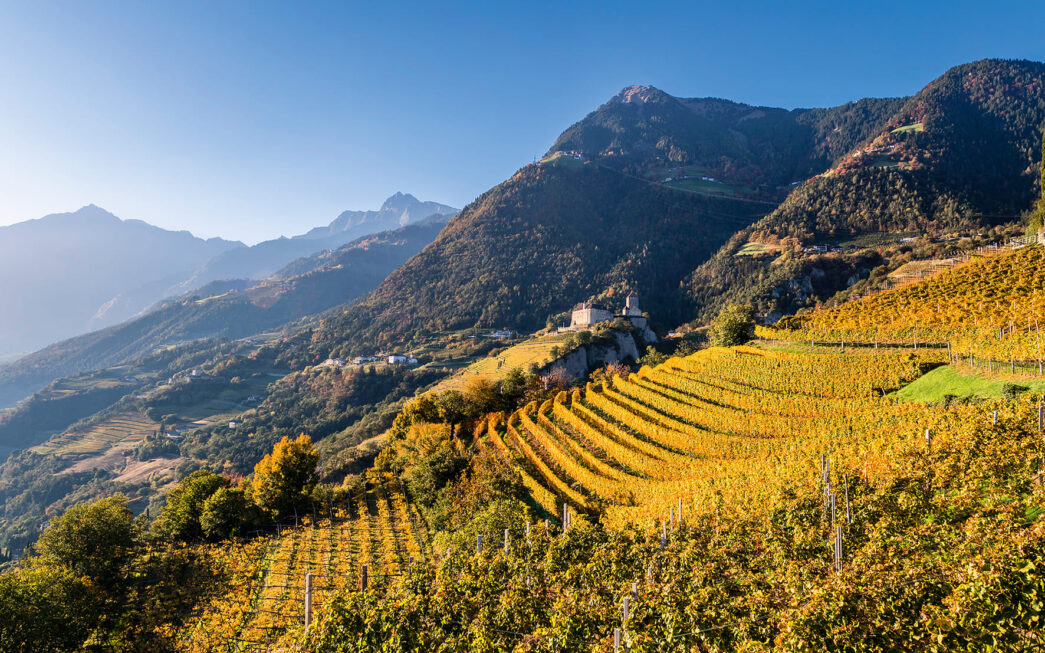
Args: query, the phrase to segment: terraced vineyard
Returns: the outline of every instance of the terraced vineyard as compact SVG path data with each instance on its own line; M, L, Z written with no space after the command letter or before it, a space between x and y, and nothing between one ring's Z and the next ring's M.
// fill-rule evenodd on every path
M217 550L228 573L228 581L179 638L183 651L264 650L297 645L304 632L306 574L312 574L312 619L319 619L328 601L342 591L360 587L363 564L367 566L369 584L381 582L384 578L397 576L412 557L417 563L424 560L427 537L425 526L391 474L371 476L365 486L352 497L352 507L329 515L304 518L299 526L280 527L277 534L253 539L239 546L227 545Z
M532 404L510 416L502 432L492 428L483 444L519 471L535 502L549 515L559 515L564 502L581 512L600 513L609 526L670 519L676 511L708 511L729 503L730 508L766 510L786 489L813 487L818 479L819 453L859 463L865 474L876 475L890 466L889 450L924 430L928 408L883 396L947 360L944 351L923 349L917 352L869 350L859 353L801 353L740 347L710 349L595 386L536 405Z
M121 444L128 445L141 441L147 435L156 431L160 426L138 412L125 412L106 419L84 430L71 430L51 438L47 442L32 448L39 453L52 453L61 455L88 456L99 454Z
M881 293L831 309L819 311L790 320L789 328L760 330L760 335L788 340L822 340L859 342L888 341L949 342L955 355L1004 360L1042 361L1040 326L1045 320L1045 247L1033 244L1005 253L979 259L919 282Z

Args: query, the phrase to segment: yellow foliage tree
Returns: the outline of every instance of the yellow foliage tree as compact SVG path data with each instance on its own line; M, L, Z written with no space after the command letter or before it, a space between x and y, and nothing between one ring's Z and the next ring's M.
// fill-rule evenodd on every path
M252 494L256 504L277 519L306 504L307 499L317 480L316 469L319 457L309 436L302 433L295 441L286 436L274 446L272 453L267 455L255 466L252 484Z

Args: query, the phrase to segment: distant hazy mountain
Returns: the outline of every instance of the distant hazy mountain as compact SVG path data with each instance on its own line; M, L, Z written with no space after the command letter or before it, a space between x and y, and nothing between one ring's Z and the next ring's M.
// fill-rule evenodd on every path
M290 238L284 237L263 242L251 247L231 250L217 256L199 269L175 290L187 292L216 280L231 279L261 279L269 276L293 261L322 251L335 249L361 236L400 228L434 216L449 216L457 213L459 209L433 202L423 202L411 195L398 192L386 200L378 210L356 211L345 211L327 226L314 228L304 234ZM181 294L172 291L168 295Z
M143 357L166 345L213 337L240 338L278 327L290 321L317 314L355 299L376 287L387 275L432 242L446 223L447 217L441 216L397 229L359 238L332 251L325 251L294 261L273 278L260 281L237 280L213 282L186 296L165 301L147 314L120 324L53 344L0 369L0 407L10 406L59 377Z
M187 232L167 231L137 220L122 220L92 204L73 213L55 214L0 229L0 360L79 334L112 326L142 314L162 300L181 295L219 280L266 278L299 259L339 247L364 235L391 230L433 218L447 218L458 210L435 202L423 202L410 195L397 192L375 211L345 211L328 225L295 237L269 240L251 247L220 239L202 240Z
M101 307L130 288L187 277L196 268L223 252L243 247L242 243L217 239L202 240L187 232L168 231L137 220L122 220L93 204L71 213L55 214L0 228L0 355L35 349L54 341L86 331Z

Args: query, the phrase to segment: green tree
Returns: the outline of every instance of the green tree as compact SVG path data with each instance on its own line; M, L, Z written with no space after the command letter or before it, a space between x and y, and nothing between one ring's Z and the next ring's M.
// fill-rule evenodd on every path
M317 481L316 468L319 457L309 436L304 434L293 440L286 436L275 445L272 452L264 457L254 468L254 477L252 483L252 493L254 501L260 508L276 519L289 514L299 508L304 509L310 492Z
M127 499L120 493L88 504L76 506L54 520L53 524L41 535L36 548L38 553L34 564L51 565L68 569L77 576L85 578L100 588L113 589L120 584L124 567L135 554L141 543L141 533L127 504Z
M745 343L752 337L754 326L753 310L750 306L731 304L724 308L712 322L710 330L710 340L712 345L719 346L733 346Z
M188 476L175 488L169 492L165 506L155 524L154 529L161 537L173 541L186 541L203 537L204 533L200 521L204 504L216 491L229 485L229 481L224 477L207 470L198 470Z
M200 526L204 535L208 538L214 540L224 539L240 533L250 520L251 505L242 488L221 487L214 492L203 504L199 520Z

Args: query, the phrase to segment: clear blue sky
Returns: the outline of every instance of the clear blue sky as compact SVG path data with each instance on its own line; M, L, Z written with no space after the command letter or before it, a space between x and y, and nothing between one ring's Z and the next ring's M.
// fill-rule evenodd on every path
M679 96L713 96L782 107L834 105L862 97L911 94L952 65L987 57L1045 59L1045 2L662 2L449 3L145 2L0 2L0 225L95 203L125 218L139 218L164 227L253 242L325 223L345 208L373 208L397 189L460 207L545 151L560 132L628 84L650 84Z

